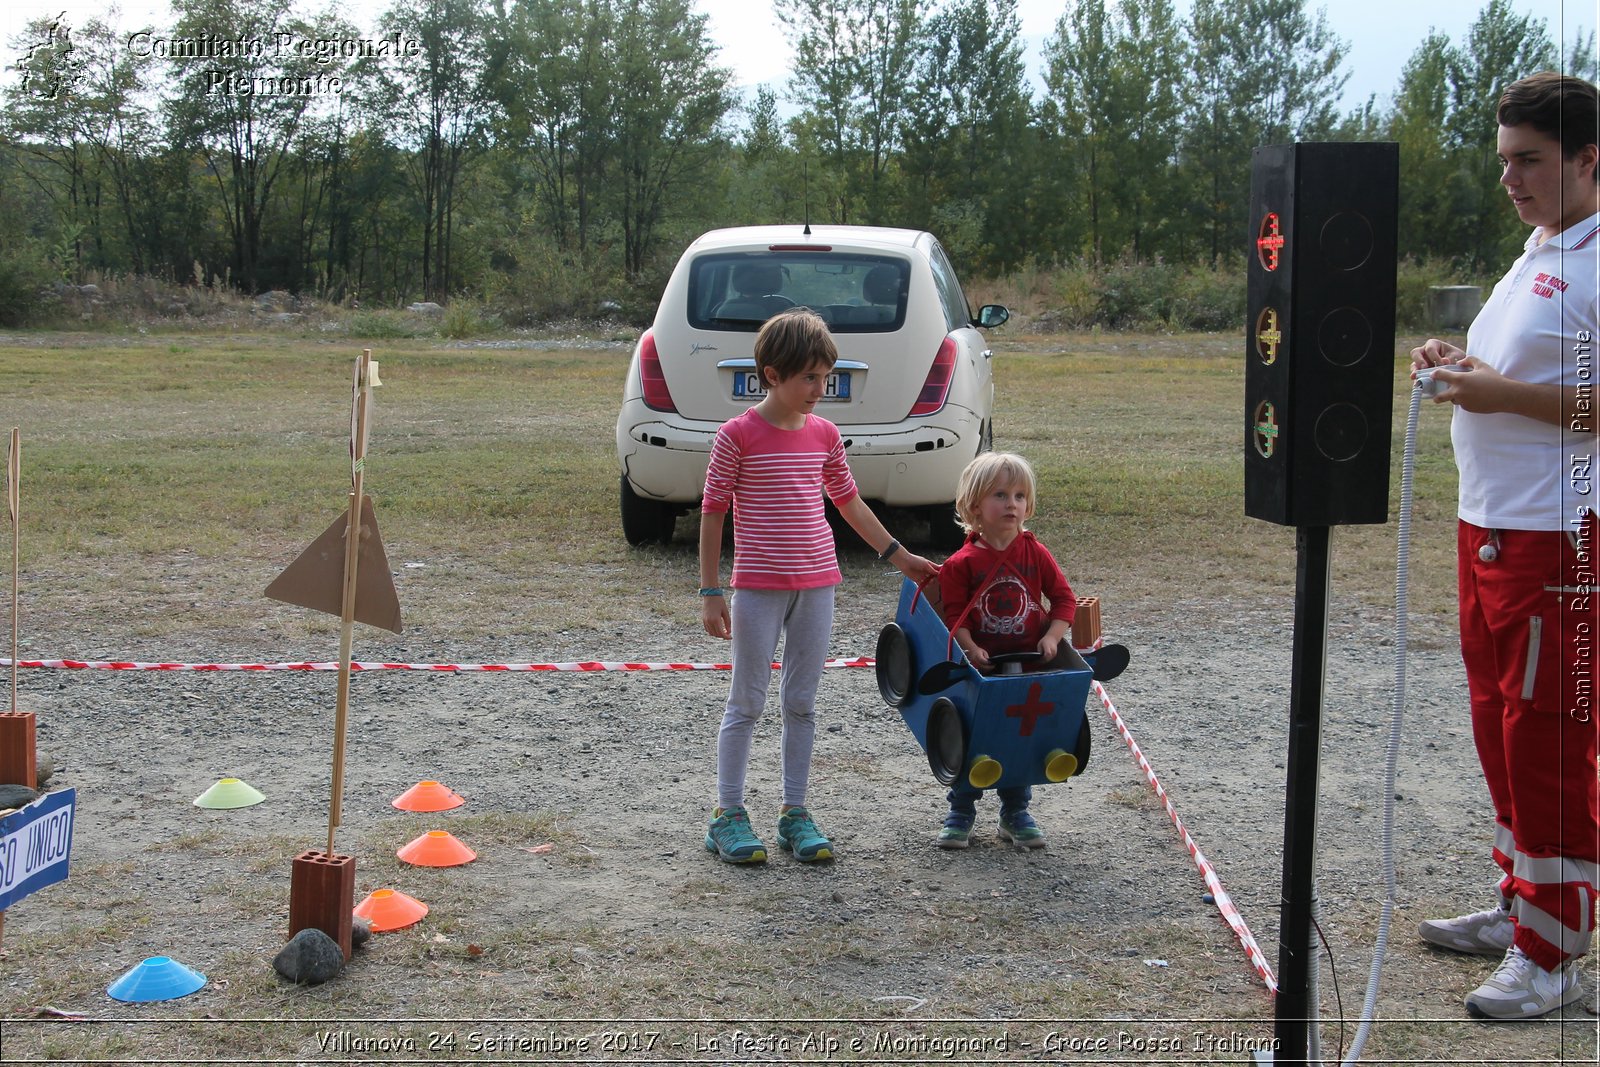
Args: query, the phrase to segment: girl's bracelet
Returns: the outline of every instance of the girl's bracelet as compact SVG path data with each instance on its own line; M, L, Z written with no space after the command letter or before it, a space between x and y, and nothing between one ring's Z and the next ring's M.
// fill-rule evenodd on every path
M898 540L892 540L877 557L880 562L888 562L902 546Z
M698 591L699 597L722 597L725 595L722 587L701 587Z

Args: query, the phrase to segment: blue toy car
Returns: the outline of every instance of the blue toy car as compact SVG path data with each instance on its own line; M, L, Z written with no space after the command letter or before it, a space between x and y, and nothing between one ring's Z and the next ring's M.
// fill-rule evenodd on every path
M875 658L878 685L885 702L898 709L927 757L935 779L947 786L963 780L979 790L1061 782L1084 771L1090 755L1090 733L1085 712L1091 681L1112 677L1127 665L1127 651L1120 645L1109 645L1085 657L1064 642L1062 655L1069 668L1023 673L1023 663L1039 659L1039 652L994 656L995 673L985 675L972 667L952 640L940 614L936 578L921 590L908 578L902 585L896 617L880 634Z

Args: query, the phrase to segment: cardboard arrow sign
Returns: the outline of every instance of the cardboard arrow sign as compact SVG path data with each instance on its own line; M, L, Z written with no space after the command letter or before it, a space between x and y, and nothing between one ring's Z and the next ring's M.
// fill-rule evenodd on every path
M342 598L348 514L341 514L301 555L266 588L265 595L273 599L342 617ZM402 632L401 613L393 578L382 543L371 498L363 494L356 578L354 620L398 634Z

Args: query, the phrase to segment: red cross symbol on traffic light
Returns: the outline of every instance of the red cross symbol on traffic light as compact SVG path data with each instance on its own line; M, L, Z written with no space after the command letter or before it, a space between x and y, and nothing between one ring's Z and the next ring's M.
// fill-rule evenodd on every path
M1258 256L1264 268L1269 271L1277 271L1280 260L1279 251L1284 247L1286 240L1281 231L1279 216L1275 213L1270 212L1263 218L1257 242Z
M1005 714L1009 717L1021 719L1020 737L1032 736L1038 718L1054 713L1056 704L1052 702L1043 702L1039 701L1042 691L1041 683L1036 682L1031 684L1024 702L1006 707Z

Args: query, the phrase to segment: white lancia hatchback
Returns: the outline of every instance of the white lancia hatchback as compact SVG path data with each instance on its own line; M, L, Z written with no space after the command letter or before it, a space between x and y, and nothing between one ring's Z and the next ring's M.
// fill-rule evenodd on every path
M652 326L639 338L628 370L616 432L620 469L620 511L623 534L631 544L671 540L676 517L698 506L712 442L719 426L760 400L763 394L752 356L756 334L768 316L799 304L815 310L830 327L840 354L817 412L839 426L855 480L865 500L885 506L923 510L929 520L931 546L950 551L962 541L952 510L957 478L967 462L992 445L992 353L978 327L993 328L1008 320L1007 308L987 304L973 317L948 257L929 232L876 227L792 225L722 229L702 235L685 250L664 291Z

